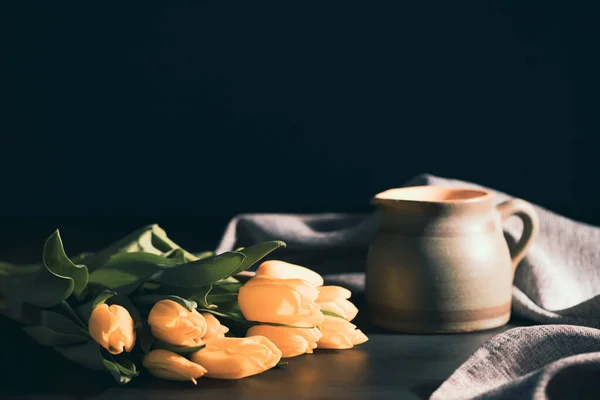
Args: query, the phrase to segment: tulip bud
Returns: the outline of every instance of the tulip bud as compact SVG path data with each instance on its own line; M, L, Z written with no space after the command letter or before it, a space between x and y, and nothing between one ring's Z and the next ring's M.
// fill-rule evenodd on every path
M211 378L226 379L238 379L257 374L274 367L278 363L281 358L282 352L268 339L262 336L252 336L244 338L227 338L229 337L209 339L205 341L206 347L196 352L191 355L191 360L196 363L205 367L208 371L206 376Z
M315 272L307 268L282 261L274 260L270 260L262 263L258 268L256 272L256 276L268 276L280 279L302 279L314 286L322 286L324 283L322 276Z
M188 309L176 302L171 300L161 300L154 305L151 310L148 317L148 323L151 327L152 335L156 338L172 345L188 347L198 346L203 343L201 339L205 334L207 330L207 324L203 316L195 310L189 311Z
M207 313L202 313L207 325L207 329L206 333L202 336L202 340L224 337L224 335L230 330L225 326L223 326L213 314Z
M319 295L316 301L321 307L321 310L331 311L343 317L349 321L353 320L357 316L358 311L357 307L348 300L351 296L351 292L349 290L339 286L323 286L318 288L319 292Z
M318 328L293 328L277 326L263 325L258 325L250 328L247 332L247 336L254 336L258 335L266 337L281 350L283 359L296 356L306 353L313 353L313 349L317 348L317 342L322 335Z
M205 368L189 360L182 356L170 351L162 349L158 349L150 352L145 356L142 362L143 366L155 377L163 379L179 381L190 381L196 384L196 379L201 377L207 373Z
M319 307L315 302L318 296L317 289L304 280L296 279L278 279L262 276L251 278L239 291L238 300L241 312L246 319L252 321L276 323L295 326L312 327L316 326L324 319Z
M323 335L318 342L318 347L326 349L348 349L356 345L366 342L368 339L355 325L344 319L330 316L325 316L324 320L320 326L322 335Z
M115 304L109 306L104 303L94 308L90 316L88 327L90 336L98 343L112 354L121 354L124 350L130 353L135 344L136 336L133 319L127 310L122 306Z

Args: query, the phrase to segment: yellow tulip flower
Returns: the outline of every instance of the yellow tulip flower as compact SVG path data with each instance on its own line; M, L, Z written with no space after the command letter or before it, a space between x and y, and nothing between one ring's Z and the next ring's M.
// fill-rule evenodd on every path
M98 343L112 354L121 354L124 350L130 353L134 346L136 338L133 319L127 310L122 306L115 304L109 306L104 303L94 308L90 316L88 327L90 336Z
M256 272L256 276L267 276L280 279L302 279L314 286L322 286L324 283L322 276L315 272L305 267L277 260L270 260L262 263L258 268Z
M265 276L259 276L251 279L239 289L238 301L241 311L246 319L252 321L277 323L295 326L312 327L317 326L323 319L320 307L315 301L318 296L318 290L306 281L299 279L278 279Z
M190 381L196 384L196 380L206 374L206 369L182 356L170 351L162 349L158 349L152 351L145 355L142 364L153 376L163 379L179 381Z
M293 328L277 326L263 325L258 325L250 328L247 332L247 336L255 336L257 335L264 336L272 342L281 350L283 358L293 357L307 353L312 353L317 346L317 342L322 336L321 332L316 328Z
M172 345L188 347L199 346L202 342L201 338L207 333L207 324L205 318L195 310L191 311L173 300L161 300L154 305L151 310L148 317L148 323L151 327L152 335L156 338Z
M323 286L318 288L319 291L319 295L316 301L321 307L321 310L331 311L343 317L349 321L353 320L357 316L358 310L356 306L348 300L351 296L351 292L347 289L339 286Z
M207 313L200 314L203 316L207 324L207 329L206 333L202 336L202 340L224 337L229 330L229 328L221 324L218 320L213 314Z
M356 345L366 342L368 339L354 324L342 318L326 316L320 327L322 335L318 342L318 348L331 349L349 349Z
M196 352L191 355L191 360L196 363L202 366L208 371L206 376L211 378L226 379L238 379L257 374L274 367L278 363L281 358L282 353L270 340L262 336L252 336L244 338L227 338L229 337L209 339L205 341L206 347Z

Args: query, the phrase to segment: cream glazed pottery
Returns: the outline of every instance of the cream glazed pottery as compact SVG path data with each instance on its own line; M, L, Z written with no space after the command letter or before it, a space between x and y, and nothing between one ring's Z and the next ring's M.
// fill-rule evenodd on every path
M523 200L513 199L496 206L491 193L485 190L428 186L389 189L376 195L371 202L381 209L381 225L369 249L366 277L366 297L370 318L374 324L387 329L403 332L462 332L488 329L503 325L510 319L512 286L515 270L538 232L538 220L534 208ZM503 234L502 222L512 215L520 217L524 224L523 233L512 256Z

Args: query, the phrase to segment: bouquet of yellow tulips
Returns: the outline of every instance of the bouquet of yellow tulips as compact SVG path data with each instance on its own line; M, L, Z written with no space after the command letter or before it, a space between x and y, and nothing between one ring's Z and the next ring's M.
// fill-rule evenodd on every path
M48 238L43 249L43 263L33 265L16 265L0 262L0 313L21 322L24 331L41 345L50 346L65 357L86 367L110 373L121 385L138 376L140 365L157 378L195 382L200 377L235 379L257 374L281 364L283 359L313 352L316 348L347 349L366 341L367 337L350 322L359 311L349 300L351 292L339 286L324 286L323 277L310 269L276 260L262 261L254 275L243 272L286 243L279 241L266 242L216 255L211 252L192 254L174 243L158 225L152 225L134 232L99 252L67 257L58 230Z

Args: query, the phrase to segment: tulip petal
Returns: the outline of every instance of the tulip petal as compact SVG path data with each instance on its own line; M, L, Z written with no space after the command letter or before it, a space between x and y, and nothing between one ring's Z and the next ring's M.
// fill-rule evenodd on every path
M317 302L321 306L321 310L331 311L341 316L350 321L356 317L358 310L354 304L349 301L344 299L339 298L334 301L326 302Z
M281 351L272 343L267 338L260 336L254 336L245 338L216 338L207 340L205 348L195 353L191 356L193 362L203 365L208 370L207 377L222 379L239 379L262 372L275 366L281 357Z
M136 338L135 325L134 321L129 313L124 307L114 304L109 307L109 309L113 314L118 322L119 329L120 333L120 340L122 340L122 344L119 344L120 348L119 354L123 349L128 352L131 352L134 346Z
M351 348L355 345L363 343L369 339L360 330L356 329L355 325L344 319L330 316L325 316L324 320L320 327L323 335L318 342L318 348L333 349L347 349Z
M196 384L196 379L201 377L207 373L206 368L191 361L182 356L170 351L161 349L157 349L152 351L145 356L142 363L149 372L156 377L164 379L179 381L191 381Z
M340 298L337 302L338 306L344 311L345 317L348 321L352 321L356 316L358 313L358 308L351 302L347 300L341 299Z
M190 311L185 307L174 301L166 299L158 302L152 308L148 317L148 323L151 327L152 333L155 338L172 345L187 347L192 347L202 344L201 338L206 333L207 329L206 321L202 315L195 310Z
M353 344L351 340L347 335L340 333L332 333L327 335L322 339L318 343L318 348L327 349L349 349L353 347Z
M304 281L297 279L291 279L283 280L271 278L257 277L250 280L239 289L238 300L241 311L245 318L252 321L278 323L287 325L309 327L313 327L319 324L323 318L318 304L314 302L318 295L318 291Z
M120 354L125 350L129 352L133 349L136 337L134 326L134 322L129 313L124 307L116 304L109 306L104 302L93 309L88 324L88 330L90 335L95 341L112 354Z
M309 283L313 286L322 286L324 283L322 276L308 268L278 260L270 260L262 263L256 271L256 276L268 276L279 279L300 279Z
M351 339L353 345L358 345L368 341L368 338L361 330L357 329L353 332Z
M323 334L316 328L309 329L301 328L292 328L276 326L262 325L258 325L250 328L247 332L247 336L254 336L259 335L268 338L282 353L282 358L287 358L297 356L306 353L312 353L313 349L317 347L317 342Z
M206 321L207 329L205 333L202 337L202 341L203 340L220 337L224 337L224 334L230 330L225 326L223 326L213 314L209 313L202 313L202 315Z
M345 299L349 299L351 297L351 293L348 289L338 286L323 286L318 288L319 294L317 300L319 302L327 302L334 301L339 298Z

